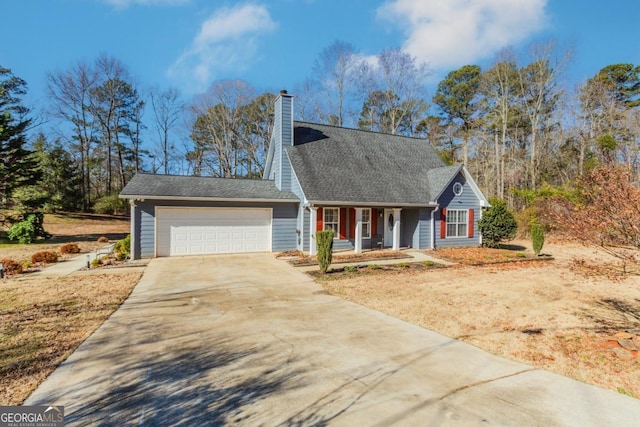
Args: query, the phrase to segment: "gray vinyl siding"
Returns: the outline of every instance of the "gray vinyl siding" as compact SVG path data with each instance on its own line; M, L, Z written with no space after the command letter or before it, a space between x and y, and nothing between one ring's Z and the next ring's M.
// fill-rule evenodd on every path
M136 212L139 213L139 221L140 227L136 227L136 232L137 234L135 240L137 245L139 245L137 254L138 252L141 258L151 258L155 256L155 211L154 206L147 203L136 202L140 205L136 207Z
M311 241L310 234L311 230L310 225L310 211L307 209L303 209L303 226L302 230L303 236L303 251L307 253L310 249L310 239Z
M139 245L140 258L151 258L155 256L155 238L156 234L155 223L155 208L160 206L197 207L246 208L272 208L272 251L277 252L296 249L296 231L298 206L298 202L286 203L261 203L239 202L213 202L148 200L144 202L137 202L135 214L140 226L136 228L136 245Z
M284 111L284 116L288 116L288 118L283 117L282 139L281 162L280 171L282 186L281 190L286 191L291 191L292 179L292 169L290 161L285 151L285 147L294 145L293 144L291 129L291 122L290 109L288 114ZM290 98L287 99L291 102Z
M400 219L401 219L400 230L401 234L400 245L403 247L408 247L417 248L414 244L414 235L418 226L418 216L419 214L418 209L402 209Z
M432 208L419 208L417 232L414 238L416 241L416 248L421 249L431 249L431 234L432 230L431 225L431 216Z
M463 174L459 174L452 182L443 193L438 201L441 208L436 216L436 248L452 247L477 246L480 244L480 236L477 225L481 212L480 202L470 186L466 181ZM444 239L440 238L440 231L442 215L442 208L449 209L474 209L474 234L473 238L463 237L448 237ZM459 196L454 196L452 187L455 182L460 182L463 186L463 193Z
M286 191L291 190L291 165L288 158L285 153L286 147L293 145L293 136L292 132L293 120L292 116L293 98L289 96L280 96L277 100L275 105L274 130L275 145L274 160L274 174L277 188Z
M297 224L297 218L298 204L279 204L273 206L272 227L272 252L278 252L292 250L296 249L297 245L297 236L296 232Z

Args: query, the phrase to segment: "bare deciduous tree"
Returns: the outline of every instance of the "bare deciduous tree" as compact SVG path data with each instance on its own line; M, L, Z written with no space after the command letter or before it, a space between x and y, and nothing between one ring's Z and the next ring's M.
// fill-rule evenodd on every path
M140 166L142 118L144 104L139 95L124 64L115 58L103 55L95 60L93 64L79 63L67 70L48 74L48 89L51 99L51 115L71 125L72 133L66 139L71 152L78 153L78 161L82 179L83 206L86 210L96 198L107 195L120 190L129 178Z
M71 148L70 152L75 153L79 156L78 163L82 182L81 189L84 210L88 209L92 201L90 171L91 145L95 140L97 129L90 112L91 102L91 91L99 82L98 74L92 66L84 62L79 62L67 70L47 74L47 88L51 103L50 113L55 117L71 125L72 133L69 137L68 143Z
M361 63L359 82L363 105L359 124L361 128L376 130L393 134L399 133L413 135L418 124L423 119L428 106L425 100L425 89L424 82L429 73L427 66L417 62L416 58L398 49L391 49L382 51L377 57L376 65L366 62Z
M266 94L257 97L254 88L244 81L220 81L213 84L209 91L189 108L192 114L191 129L191 138L195 145L188 155L189 160L198 163L192 168L199 173L223 177L260 177L264 168L265 151L268 146L273 124L273 96Z
M361 60L354 45L341 41L336 41L322 51L314 63L312 71L312 76L309 82L314 94L313 99L316 114L320 121L338 126L344 126L348 117L352 117L353 113L349 108L356 91L356 71Z
M162 158L161 160L164 174L169 174L171 169L170 166L170 161L175 145L171 143L170 138L172 132L181 118L184 107L180 100L180 95L177 89L173 88L162 91L158 89L152 89L149 96L153 110L155 127L158 134L158 143Z
M529 126L529 168L528 173L531 187L535 188L538 182L538 170L540 153L542 141L541 136L543 129L549 125L548 121L551 117L561 94L561 90L559 86L559 77L564 70L571 57L571 52L567 51L559 56L555 56L556 44L552 41L547 43L532 45L530 52L533 61L526 66L519 69L519 83L522 108L528 118Z

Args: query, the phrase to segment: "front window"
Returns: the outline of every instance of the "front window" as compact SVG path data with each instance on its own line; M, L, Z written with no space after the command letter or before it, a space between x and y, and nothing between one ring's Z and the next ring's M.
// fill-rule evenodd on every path
M363 209L362 212L362 237L365 238L370 238L371 236L371 210L369 209Z
M339 228L339 208L324 208L324 230L334 230L334 238L338 238Z
M446 212L446 217L447 237L467 237L468 229L468 210L460 210L448 209Z

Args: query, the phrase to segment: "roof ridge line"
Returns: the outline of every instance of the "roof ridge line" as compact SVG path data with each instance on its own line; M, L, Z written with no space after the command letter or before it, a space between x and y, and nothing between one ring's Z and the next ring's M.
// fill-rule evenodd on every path
M348 130L353 131L361 132L394 137L405 138L415 140L424 141L429 143L428 139L415 136L410 136L399 134L394 134L386 132L380 132L372 130L333 125L329 124L318 123L300 120L294 120L294 128L297 123L313 125L318 126L330 127L336 129Z

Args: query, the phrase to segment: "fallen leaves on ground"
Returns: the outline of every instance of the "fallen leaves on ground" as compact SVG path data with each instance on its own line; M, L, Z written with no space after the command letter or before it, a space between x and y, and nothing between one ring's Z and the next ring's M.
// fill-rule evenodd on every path
M640 360L635 348L640 345L640 276L630 276L624 281L616 281L600 275L586 277L573 269L571 260L578 256L588 259L590 265L616 261L592 248L562 244L550 246L556 262L529 261L473 267L459 264L455 268L437 269L419 272L411 270L377 275L351 276L319 282L329 293L480 347L492 353L632 396L640 398ZM465 254L482 254L484 250L470 248ZM442 249L433 253L439 258Z
M525 248L521 247L517 247L517 249L503 249L480 247L463 247L459 248L442 248L435 251L433 255L439 258L468 265L478 265L499 263L512 262L524 262L528 261L549 259L549 257L536 257L535 255L525 252Z

